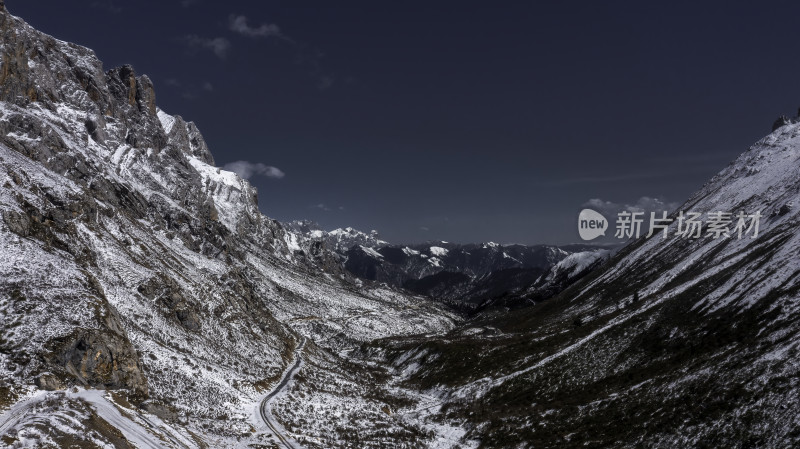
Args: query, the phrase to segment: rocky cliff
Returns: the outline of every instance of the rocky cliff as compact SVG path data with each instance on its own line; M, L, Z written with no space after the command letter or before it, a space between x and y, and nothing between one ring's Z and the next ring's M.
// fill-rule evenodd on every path
M304 371L352 381L365 387L340 393L359 404L332 416L345 417L384 407L363 373L339 370L338 351L383 336L443 331L452 327L456 317L434 305L384 289L357 289L337 268L325 264L330 253L322 247L308 252L294 245L293 235L258 210L256 190L245 180L214 166L214 160L196 125L158 109L153 82L127 65L106 71L91 50L43 34L2 8L0 15L0 237L4 245L0 251L0 435L6 445L76 439L82 444L111 444L121 448L120 428L130 444L142 425L166 440L184 441L178 447L227 446L247 434L257 442L270 435L250 434L263 392L280 378L301 338L308 338ZM350 426L317 439L324 448ZM116 396L97 396L92 389L116 390ZM113 407L122 407L127 420L119 421ZM158 427L161 417L176 427Z

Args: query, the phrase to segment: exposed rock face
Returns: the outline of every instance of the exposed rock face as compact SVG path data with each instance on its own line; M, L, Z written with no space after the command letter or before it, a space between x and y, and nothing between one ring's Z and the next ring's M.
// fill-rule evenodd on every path
M142 397L146 397L148 390L147 384L140 365L139 356L124 333L120 332L96 331L79 331L70 337L61 347L55 348L57 356L49 361L57 364L63 367L65 373L74 376L82 385L112 389L125 388Z
M176 116L169 118L168 135L170 142L177 147L188 150L190 154L210 165L215 165L213 157L204 139L193 122L185 122L181 116ZM166 118L168 117L163 112L159 112Z
M197 313L191 308L178 284L170 278L160 275L149 280L138 287L137 291L149 300L153 301L160 305L165 316L176 320L185 328L190 331L199 331L202 327Z
M51 334L31 336L40 346L8 342L3 350L15 354L13 368L25 368L26 375L50 390L73 384L105 388L125 388L143 398L149 391L140 356L129 338L131 317L122 318L102 290L110 285L108 275L102 275L110 261L98 260L98 242L111 236L121 239L126 251L136 252L138 243L122 237L116 230L145 219L153 229L178 239L188 250L223 259L242 254L232 239L246 240L269 249L277 241L276 254L288 254L281 240L274 241L281 228L258 213L254 189L242 181L229 187L203 178L187 158L214 163L207 146L195 125L176 117L168 132L159 116L153 82L145 75L138 76L130 65L105 72L91 50L44 35L3 10L0 17L0 147L6 148L0 163L6 176L2 215L5 231L44 246L26 249L28 257L36 260L38 252L56 251L55 258L74 267L74 279L90 290L68 289L61 294L61 306L87 309L83 321L65 312ZM196 299L187 299L171 277L161 275L162 284L168 286L166 294L153 298L164 316L189 332L200 332L203 323ZM8 277L0 282L0 291L13 297L4 314L12 323L17 312L22 327L17 336L38 331L35 325L25 326L26 304L46 299L34 286L14 283ZM225 223L221 223L215 195L226 198ZM45 182L28 160L50 171ZM52 321L53 317L36 317Z
M111 98L107 104L102 97L95 101L100 108L106 107L105 116L111 116L122 123L126 129L125 136L125 142L135 148L152 148L160 151L167 144L167 138L161 126L156 113L155 94L153 85L149 78L145 75L137 77L132 67L128 65L108 71L105 82Z

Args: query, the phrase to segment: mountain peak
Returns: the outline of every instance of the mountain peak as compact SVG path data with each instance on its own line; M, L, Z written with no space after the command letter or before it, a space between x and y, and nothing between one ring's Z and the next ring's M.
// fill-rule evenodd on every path
M221 422L218 437L228 439L213 446L233 447L241 437L251 438L248 418L265 396L261 393L284 369L285 355L312 357L318 350L303 352L301 341L335 350L390 336L447 331L457 318L441 307L395 292L355 290L322 243L312 242L301 249L297 236L258 211L255 188L235 173L216 167L197 126L158 109L152 80L126 65L106 71L92 50L47 36L11 14L1 14L0 19L0 180L0 320L3 324L0 351L0 437L7 444L7 432L28 428L29 413L5 415L7 405L36 408L43 398L54 398L64 410L77 404L62 395L92 399L113 409L102 394L89 389L128 390L130 417L152 409L167 411L172 425L196 427L212 416ZM91 435L83 422L73 421L77 434ZM367 385L367 380L355 377L351 384ZM307 359L306 370L321 363ZM136 446L161 447L161 442L142 444ZM190 392L173 399L173 391Z

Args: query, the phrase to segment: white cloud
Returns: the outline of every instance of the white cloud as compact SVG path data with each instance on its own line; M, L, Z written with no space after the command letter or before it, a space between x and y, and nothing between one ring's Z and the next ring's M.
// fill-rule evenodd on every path
M320 204L312 205L311 208L319 209L327 212L328 211L331 209L324 204L322 203L318 203Z
M213 85L209 82L205 82L202 87L204 91L211 92L215 91Z
M220 37L214 38L205 38L195 35L187 35L182 39L190 48L197 49L207 49L212 51L215 55L221 59L225 59L226 56L231 47L230 41L225 38Z
M596 198L590 200L583 204L583 207L590 208L600 213L613 222L618 213L623 211L636 212L645 212L645 217L649 217L650 212L656 212L659 218L663 211L670 213L677 209L680 205L674 202L670 202L657 198L642 196L635 203L629 204L617 203Z
M239 34L253 38L262 37L280 37L285 38L276 24L266 23L256 27L249 26L247 17L243 15L231 15L229 18L229 28L230 30Z
M240 160L226 164L222 167L225 170L234 172L244 179L249 179L255 176L263 176L268 178L279 179L284 177L285 173L276 167L266 165L262 163L254 163Z

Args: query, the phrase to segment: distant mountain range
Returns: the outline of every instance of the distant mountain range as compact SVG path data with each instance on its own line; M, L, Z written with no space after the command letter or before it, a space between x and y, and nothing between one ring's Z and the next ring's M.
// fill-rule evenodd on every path
M477 244L459 244L442 241L403 245L394 245L380 239L377 231L364 232L349 228L326 231L315 223L308 221L295 221L283 224L287 230L298 235L296 239L306 248L322 245L338 254L341 265L351 274L362 281L382 283L443 302L462 311L473 312L492 306L519 307L554 295L578 278L595 268L612 253L614 247L580 244L559 246L547 245L503 245L492 242ZM524 293L525 299L517 298Z

